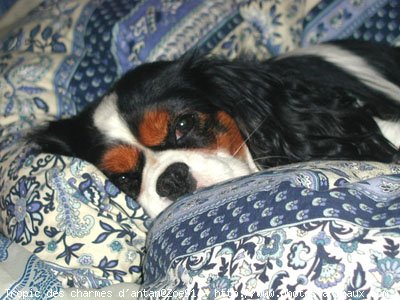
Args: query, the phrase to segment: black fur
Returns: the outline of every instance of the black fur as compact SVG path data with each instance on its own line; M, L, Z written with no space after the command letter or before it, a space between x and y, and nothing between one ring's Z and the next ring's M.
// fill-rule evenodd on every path
M133 133L137 134L138 122L147 108L163 105L177 110L200 111L212 114L220 110L227 112L235 119L257 165L264 168L295 162L323 159L368 160L387 162L398 161L399 151L382 134L373 117L385 120L400 120L400 94L397 102L363 84L355 76L316 56L296 56L269 60L262 63L244 60L228 61L220 59L187 55L177 61L145 64L129 72L118 81L110 92L118 95L118 107ZM95 164L99 164L99 157L106 147L107 141L96 129L91 118L97 104L93 104L76 117L68 120L50 122L46 127L36 131L31 137L42 146L42 151L80 157ZM335 44L362 57L384 77L395 84L400 86L400 49L386 46L349 41ZM198 135L189 137L185 144L168 141L156 150L171 148L191 148L202 147L208 143L207 130L203 128L204 136Z
M385 162L398 161L399 150L384 138L372 117L378 117L385 120L400 120L400 94L397 103L378 92L367 87L352 75L343 71L334 65L314 56L299 56L277 60L273 59L261 64L245 61L228 62L223 60L198 60L188 61L183 69L188 74L187 78L199 89L205 91L204 99L231 114L237 122L258 165L264 168L295 162L323 159L369 160ZM353 50L382 72L385 77L400 86L400 49L377 44L350 41L335 43L346 49Z

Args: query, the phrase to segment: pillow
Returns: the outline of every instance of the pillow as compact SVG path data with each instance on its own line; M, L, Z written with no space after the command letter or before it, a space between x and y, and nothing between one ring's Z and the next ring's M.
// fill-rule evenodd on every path
M173 291L177 298L216 299L302 299L346 299L350 298L365 299L382 297L396 299L400 284L399 267L400 263L399 250L400 166L365 162L311 162L272 169L200 191L171 205L155 222L148 235L147 252L144 267L144 283L141 289L149 293L159 291Z

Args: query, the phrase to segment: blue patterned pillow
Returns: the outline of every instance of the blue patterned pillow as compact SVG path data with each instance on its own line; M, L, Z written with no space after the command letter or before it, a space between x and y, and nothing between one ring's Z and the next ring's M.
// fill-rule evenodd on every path
M197 193L173 204L156 220L148 235L146 260L144 266L144 282L142 289L148 291L173 291L177 298L203 299L397 299L400 282L399 232L400 228L400 165L360 162L315 162L287 166L235 180Z

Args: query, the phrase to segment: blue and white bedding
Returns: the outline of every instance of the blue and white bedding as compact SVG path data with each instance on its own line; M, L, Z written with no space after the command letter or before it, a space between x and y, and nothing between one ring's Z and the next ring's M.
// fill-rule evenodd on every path
M151 220L134 200L121 192L95 167L79 159L38 153L38 147L23 141L24 134L45 120L71 116L103 94L117 78L127 70L147 61L175 58L192 48L233 58L244 52L262 59L296 48L332 39L349 37L400 44L400 0L298 0L292 1L242 0L195 0L179 1L157 0L73 0L23 1L6 1L0 8L0 194L0 299L111 298L161 298L234 299L236 295L246 299L322 299L325 294L329 299L366 298L398 298L400 290L400 240L399 236L400 208L400 166L368 162L312 162L273 169L202 190L181 199L155 220Z

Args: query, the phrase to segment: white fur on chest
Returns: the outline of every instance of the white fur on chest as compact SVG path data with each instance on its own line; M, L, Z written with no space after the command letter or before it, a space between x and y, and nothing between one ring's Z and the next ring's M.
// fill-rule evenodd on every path
M394 121L382 120L378 118L374 118L375 121L379 127L384 137L388 140L394 145L398 148L400 148L400 121Z

